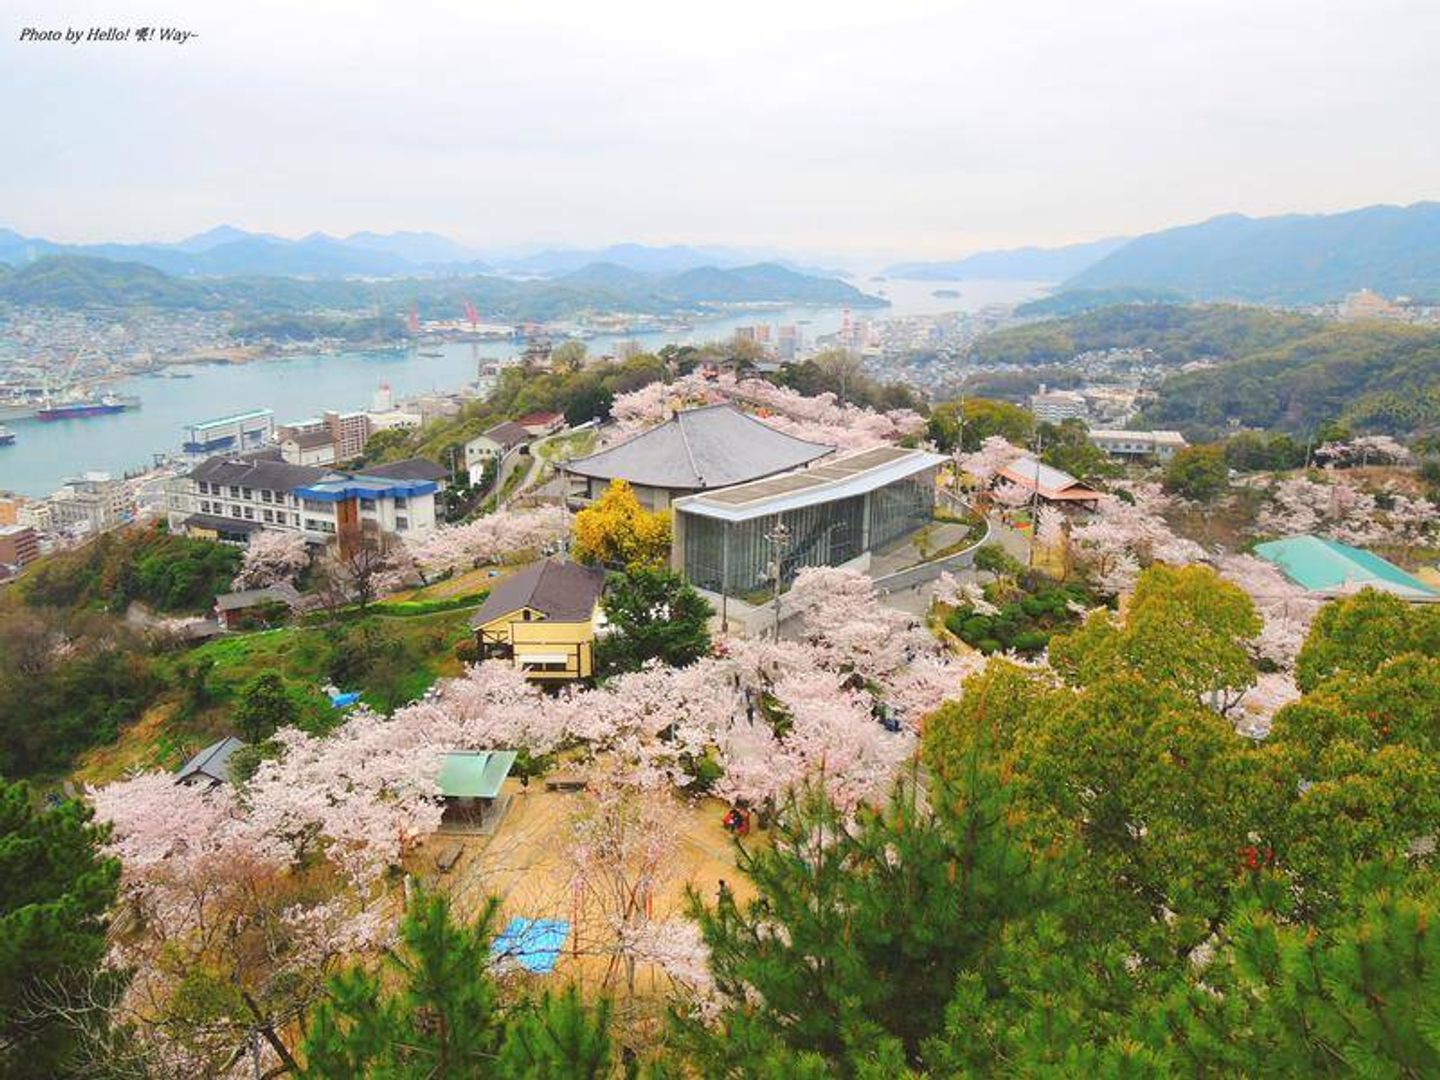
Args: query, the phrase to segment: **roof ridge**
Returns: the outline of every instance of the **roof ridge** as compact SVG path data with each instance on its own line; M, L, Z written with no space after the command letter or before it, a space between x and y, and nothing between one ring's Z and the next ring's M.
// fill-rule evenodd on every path
M704 488L704 479L696 463L686 430L686 425L680 421L685 414L684 410L676 413L674 418L680 435L682 447L683 447L692 472L700 487Z

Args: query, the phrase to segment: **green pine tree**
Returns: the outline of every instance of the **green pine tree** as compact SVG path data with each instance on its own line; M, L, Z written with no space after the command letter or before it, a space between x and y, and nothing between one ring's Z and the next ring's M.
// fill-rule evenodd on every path
M1049 867L1026 850L1011 829L1009 794L994 772L979 767L978 763L957 783L935 780L924 793L913 778L900 783L884 808L860 808L853 819L812 786L798 794L779 816L773 844L739 848L740 868L755 884L759 896L741 906L728 892L711 908L692 892L689 904L711 952L711 966L726 1006L719 1026L686 1026L683 1036L706 1075L761 1075L778 1061L823 1063L832 1073L855 1076L896 1075L895 1068L922 1064L924 1042L940 1030L959 975L968 971L988 980L995 950L1009 925L1043 911L1053 896Z
M97 851L104 832L92 823L90 809L78 801L68 801L48 810L36 810L27 785L0 783L0 1074L9 1077L48 1077L64 1074L79 1033L74 1026L64 1024L53 1004L79 997L93 1001L93 990L109 991L98 971L105 949L105 915L116 897L120 865Z
M571 987L560 995L506 1002L490 969L491 949L500 903L491 897L471 926L456 925L445 895L421 893L413 900L401 928L401 947L389 955L386 970L369 971L356 967L332 979L327 1000L314 1011L303 1048L304 1076L315 1078L385 1077L395 1080L454 1080L482 1076L496 1080L559 1080L606 1077L614 1067L608 1002L588 1008Z

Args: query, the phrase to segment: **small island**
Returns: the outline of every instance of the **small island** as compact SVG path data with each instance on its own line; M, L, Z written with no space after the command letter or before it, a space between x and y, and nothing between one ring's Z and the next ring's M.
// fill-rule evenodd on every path
M940 288L932 291L932 298L949 299L959 298L961 294L960 290L951 288Z

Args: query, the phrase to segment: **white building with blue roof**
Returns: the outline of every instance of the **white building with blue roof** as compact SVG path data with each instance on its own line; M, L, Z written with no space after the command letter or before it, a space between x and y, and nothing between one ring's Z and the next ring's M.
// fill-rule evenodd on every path
M254 533L265 530L298 532L318 546L338 539L343 546L352 535L375 532L409 538L427 535L437 526L436 499L446 473L438 464L419 459L352 472L283 462L273 450L252 455L211 457L171 485L167 492L167 508L171 529L226 542L245 544Z

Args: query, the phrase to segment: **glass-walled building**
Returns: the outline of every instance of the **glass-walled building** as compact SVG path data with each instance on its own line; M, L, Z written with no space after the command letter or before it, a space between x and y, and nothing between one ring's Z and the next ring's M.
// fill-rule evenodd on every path
M887 446L864 451L788 474L675 500L673 564L695 587L740 598L762 592L773 583L775 561L778 554L782 582L787 585L803 567L844 565L913 534L932 520L935 500L935 470L945 459L923 451Z

